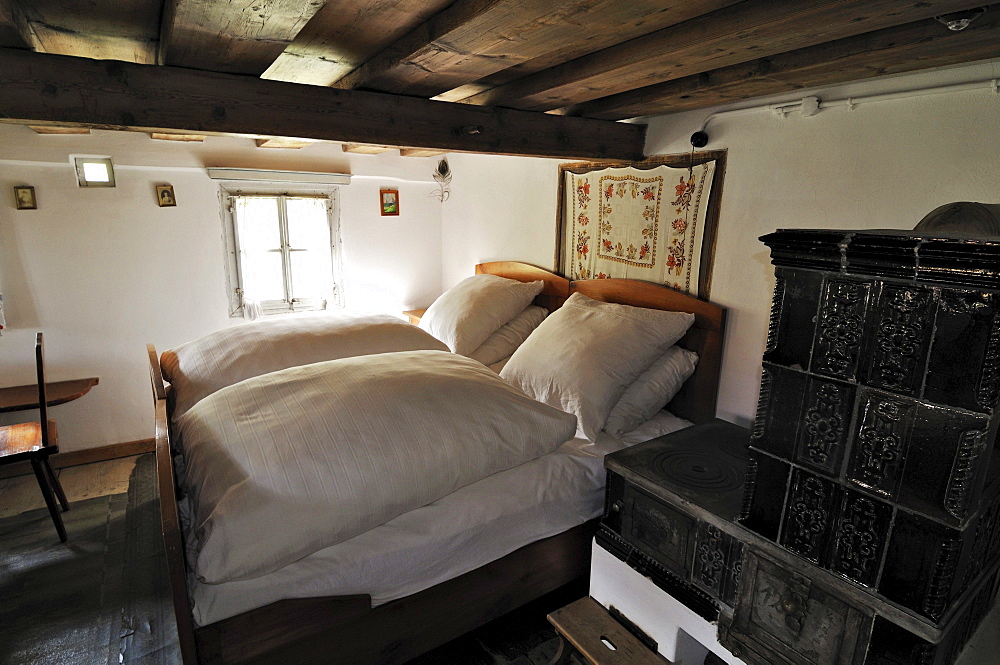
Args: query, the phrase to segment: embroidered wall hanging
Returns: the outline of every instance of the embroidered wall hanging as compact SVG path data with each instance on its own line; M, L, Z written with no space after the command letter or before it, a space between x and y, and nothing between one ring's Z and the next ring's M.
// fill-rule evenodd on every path
M570 279L629 278L661 283L702 298L708 295L725 153L713 152L655 158L632 164L587 163L560 165L560 232L557 261L558 270Z

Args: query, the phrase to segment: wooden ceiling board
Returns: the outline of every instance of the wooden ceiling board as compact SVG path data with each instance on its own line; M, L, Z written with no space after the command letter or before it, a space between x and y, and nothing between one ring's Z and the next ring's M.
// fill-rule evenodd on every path
M665 4L660 0L576 0L572 2L553 0L508 0L494 3L490 9L448 31L440 31L411 52L397 58L393 66L384 68L366 87L382 91L427 96L452 101L449 91L473 81L488 80L494 85L538 71L665 27L677 24L719 8L734 4L737 0L711 0Z
M19 48L34 48L36 44L36 38L31 30L27 19L17 0L0 0L0 47Z
M606 120L617 120L655 114L685 111L731 103L750 98L816 88L970 62L1000 58L1000 4L990 6L988 12L961 32L950 31L935 20L924 20L773 56L584 103L566 109L567 113Z
M156 63L160 15L160 3L146 0L31 0L20 4L37 40L36 48L45 52L99 59L112 59L147 64Z
M268 79L319 85L330 85L449 5L452 0L329 0L263 74Z
M79 124L108 129L133 129L152 132L173 131L201 134L256 135L419 147L482 153L542 156L578 159L641 159L643 152L646 126L451 103L379 93L327 88L164 66L152 66L76 58L0 48L0 118L24 124Z
M323 6L325 0L251 0L235 3L224 0L166 0L168 5L163 13L167 24L163 25L160 64L239 74L261 75L285 49L308 22Z
M966 0L937 0L906 2L895 0L770 0L766 2L744 2L574 60L467 98L466 103L507 106L526 110L547 111L638 88L834 40L976 6Z

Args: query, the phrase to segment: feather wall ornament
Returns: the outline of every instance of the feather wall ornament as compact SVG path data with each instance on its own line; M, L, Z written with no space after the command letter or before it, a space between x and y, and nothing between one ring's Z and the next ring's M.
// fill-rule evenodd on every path
M433 179L438 183L438 189L431 194L437 197L443 202L448 199L450 195L450 185L452 178L452 174L448 163L446 159L441 159L438 163L432 175Z

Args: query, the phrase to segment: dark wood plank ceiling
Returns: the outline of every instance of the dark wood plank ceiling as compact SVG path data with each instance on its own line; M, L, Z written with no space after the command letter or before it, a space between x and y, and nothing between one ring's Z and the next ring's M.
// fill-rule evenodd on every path
M990 5L962 31L951 31L936 17L979 9L981 3L961 0L629 0L245 0L0 0L0 47L170 67L165 85L176 79L176 68L236 75L257 94L268 81L338 88L349 100L354 91L384 93L383 103L415 113L437 115L467 137L473 134L460 107L513 108L542 115L532 130L550 133L555 144L566 144L568 115L607 121L702 108L758 97L1000 57L1000 4ZM333 132L349 141L433 148L483 150L483 141L447 140L394 127L380 139L371 137L371 128L327 109L327 121L341 123L340 129L296 133L298 137L329 139ZM508 127L503 141L486 151L526 154L530 142ZM224 122L209 127L194 114L180 130L230 131ZM304 87L295 97L329 101L317 88ZM0 101L0 116L25 122L23 104L15 115ZM58 113L39 110L35 121L58 123ZM408 98L433 99L448 103L414 107ZM184 120L146 123L167 128ZM391 119L406 126L405 116Z

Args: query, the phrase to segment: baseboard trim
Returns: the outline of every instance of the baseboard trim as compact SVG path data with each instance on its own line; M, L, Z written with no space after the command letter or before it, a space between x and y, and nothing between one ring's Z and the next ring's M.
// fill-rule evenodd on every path
M64 468L151 452L155 451L155 439L150 438L73 451L56 453L50 457L50 463L56 468ZM0 478L6 478L33 473L30 465L27 461L6 465L0 468Z

